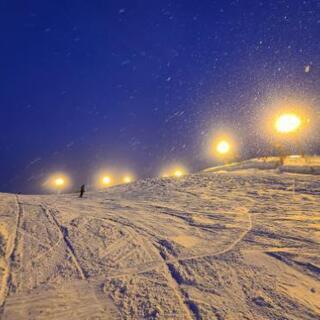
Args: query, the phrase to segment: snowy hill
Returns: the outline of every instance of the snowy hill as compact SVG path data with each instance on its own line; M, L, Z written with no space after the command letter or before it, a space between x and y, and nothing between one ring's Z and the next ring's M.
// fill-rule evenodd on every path
M257 158L230 164L209 168L204 171L209 172L234 171L247 169L270 170L278 170L278 172L286 172L306 174L320 174L320 156L307 156L303 157L298 155L292 155L284 158L282 165L279 157L265 157Z
M231 319L320 319L320 178L314 175L280 174L273 170L246 170L227 172L203 172L178 179L151 179L86 194L83 200L74 195L30 196L0 194L0 213L1 319Z

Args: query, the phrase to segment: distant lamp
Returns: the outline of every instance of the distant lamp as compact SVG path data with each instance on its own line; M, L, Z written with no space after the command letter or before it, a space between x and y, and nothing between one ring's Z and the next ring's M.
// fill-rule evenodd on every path
M182 166L178 166L178 167L173 168L171 175L172 176L178 178L179 178L187 174L187 172L186 168Z
M50 191L55 191L58 193L62 192L62 190L69 188L70 184L70 179L66 174L58 173L56 174L54 174L50 175L44 183L43 186L46 188L52 190Z
M110 176L103 176L101 180L103 185L110 185L112 180Z
M187 174L187 169L181 165L177 166L174 166L167 168L166 169L161 175L162 178L166 178L171 177L179 178Z
M133 179L131 176L127 175L123 177L123 183L130 183L134 180Z
M229 142L225 140L222 140L218 142L216 146L216 150L218 154L223 155L224 155L230 152L231 147Z
M292 112L288 113L284 113L279 115L275 120L274 124L274 128L278 134L282 136L282 137L294 139L294 141L298 148L300 153L303 155L304 154L301 142L298 139L298 135L296 134L300 130L303 124L305 125L309 120L303 122L302 117L295 113ZM284 141L279 141L278 145L276 146L277 150L280 156L280 165L283 165L287 153Z
M57 187L61 187L65 185L65 180L61 177L59 177L55 179L54 182L55 186Z
M281 115L276 119L275 124L275 128L278 133L284 134L293 133L297 131L300 127L302 123L301 118L297 115L293 113L287 113Z
M178 169L179 170L175 170L174 172L174 176L176 177L180 177L184 175L183 171Z
M234 145L233 140L226 135L225 134L218 137L216 138L212 141L210 151L211 156L222 162L226 164L226 163L230 161L234 155Z

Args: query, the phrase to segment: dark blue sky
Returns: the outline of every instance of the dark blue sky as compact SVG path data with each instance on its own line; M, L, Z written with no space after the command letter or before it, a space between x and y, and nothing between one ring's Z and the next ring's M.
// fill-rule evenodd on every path
M99 168L117 165L129 168L141 177L157 175L162 164L180 161L194 171L209 164L204 151L204 144L212 130L224 123L231 127L244 144L251 144L250 150L241 153L245 156L260 152L252 122L260 105L271 95L293 94L308 97L314 105L319 106L320 80L320 1L196 1L192 0L160 1L80 1L23 1L0 1L0 35L1 39L0 62L0 191L42 192L41 184L48 173L58 170L69 171L76 185L90 181L91 177ZM305 72L306 65L310 66L310 72Z

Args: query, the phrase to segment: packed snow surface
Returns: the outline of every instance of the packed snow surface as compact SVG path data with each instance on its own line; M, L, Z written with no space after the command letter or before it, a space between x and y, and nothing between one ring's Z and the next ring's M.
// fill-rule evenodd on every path
M0 280L1 319L239 319L313 319L320 319L320 182L318 176L249 169L229 172L203 172L178 179L150 179L97 192L88 192L82 200L75 194L40 196L0 194Z

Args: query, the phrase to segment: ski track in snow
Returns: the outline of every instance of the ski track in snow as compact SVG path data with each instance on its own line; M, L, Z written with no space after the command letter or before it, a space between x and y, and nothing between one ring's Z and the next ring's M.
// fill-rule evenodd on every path
M16 196L0 194L0 213L1 319L277 319L320 319L320 235L319 198L320 182L313 176L283 174L249 171L222 173L201 173L178 179L156 179L143 181L98 192L87 193L82 200L74 195L32 196Z
M73 245L72 244L69 238L66 230L59 222L52 211L52 210L46 208L42 206L42 208L45 214L53 220L55 224L56 225L61 237L64 241L66 245L67 250L75 266L78 271L80 278L84 280L86 279L85 273L82 268L74 251Z

